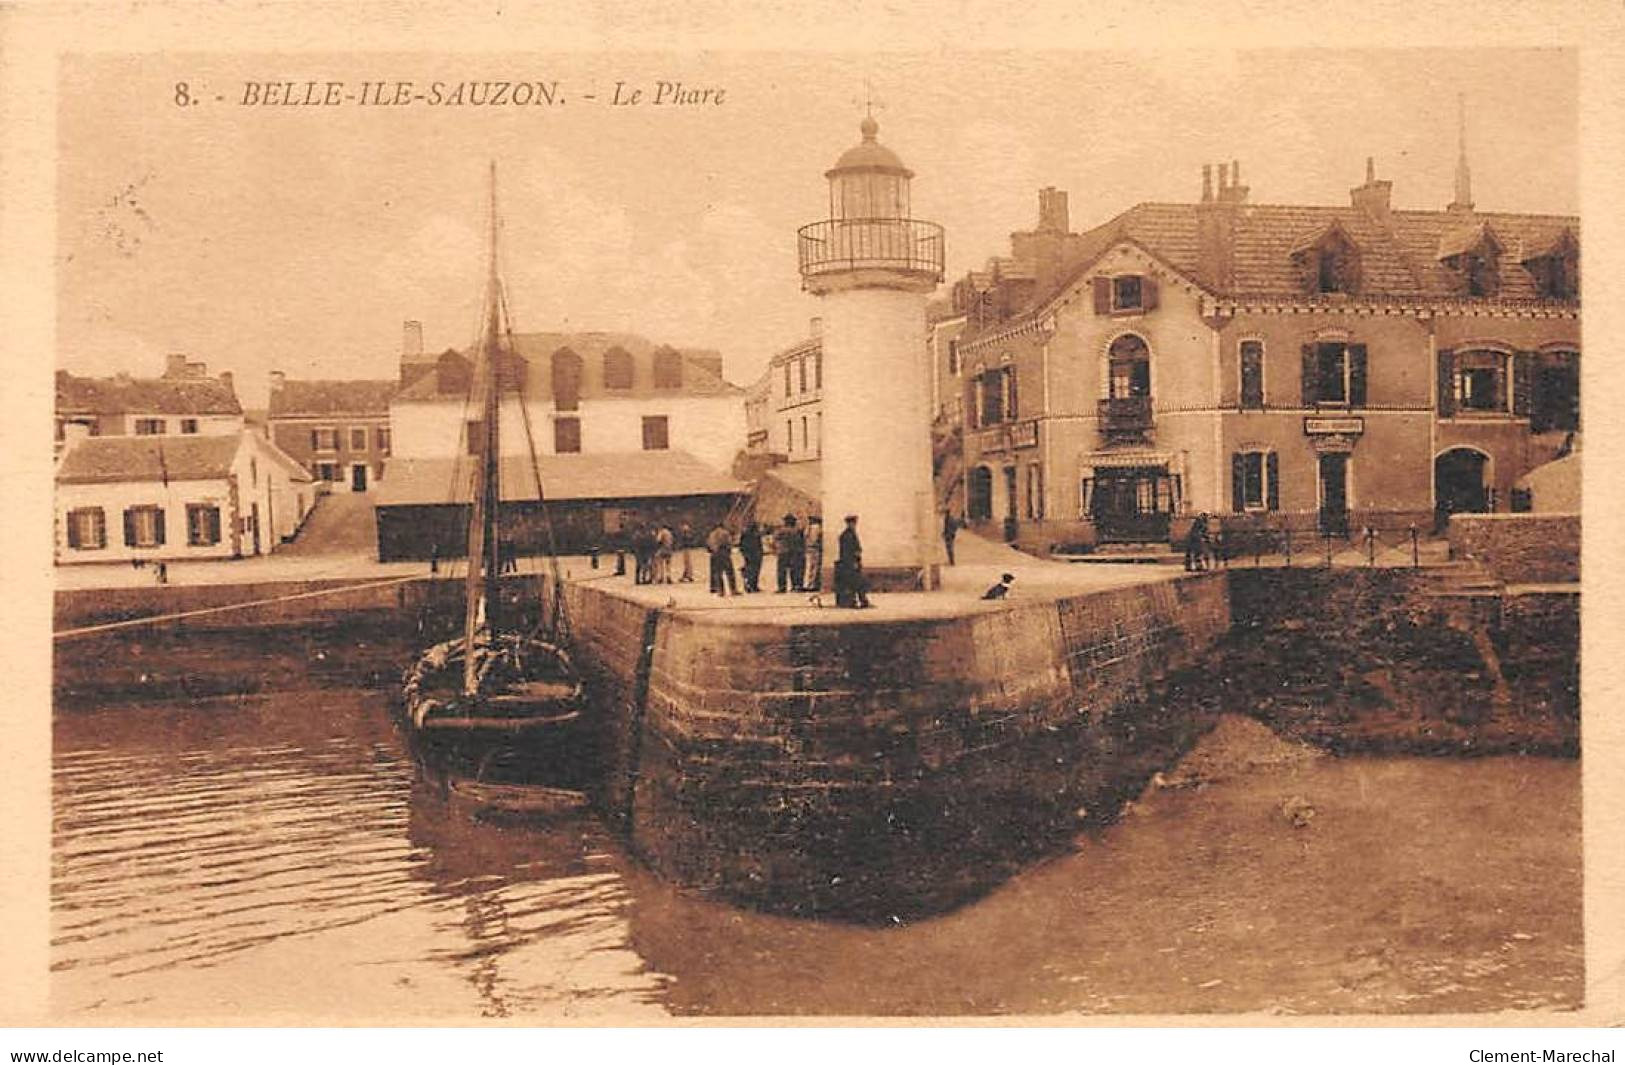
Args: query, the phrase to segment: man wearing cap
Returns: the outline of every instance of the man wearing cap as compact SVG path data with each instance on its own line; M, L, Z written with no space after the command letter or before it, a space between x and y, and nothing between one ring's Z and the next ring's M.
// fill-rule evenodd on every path
M838 538L838 556L834 570L837 606L856 608L868 608L872 606L868 599L866 585L862 570L862 548L857 531L858 515L850 514L845 517L845 528Z
M805 562L805 537L794 515L787 513L783 519L783 523L774 538L776 558L777 592L782 593L791 590L802 591L802 572Z

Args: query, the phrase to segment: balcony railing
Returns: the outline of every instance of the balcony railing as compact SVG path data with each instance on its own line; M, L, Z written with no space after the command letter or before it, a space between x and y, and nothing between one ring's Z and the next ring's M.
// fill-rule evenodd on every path
M831 219L810 224L798 230L798 251L800 270L804 277L856 269L886 269L925 274L940 282L944 269L944 240L942 227L936 223L913 219L880 218L876 219Z
M1109 435L1142 435L1150 431L1153 426L1151 399L1148 395L1103 399L1099 400L1097 410L1103 431Z

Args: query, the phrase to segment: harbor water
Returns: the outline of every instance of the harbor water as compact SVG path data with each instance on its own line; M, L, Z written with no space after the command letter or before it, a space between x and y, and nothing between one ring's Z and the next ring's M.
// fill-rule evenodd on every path
M492 1019L531 1022L763 1015L967 1015L1166 1012L1429 1013L1576 1007L1582 1004L1580 765L1574 759L1322 757L1258 766L1199 787L1154 787L1108 824L1081 832L1071 850L1030 867L980 900L934 919L860 925L772 917L687 893L653 878L590 813L543 820L484 815L418 777L390 723L383 694L359 689L59 711L54 727L52 1008L65 1023L394 1023Z

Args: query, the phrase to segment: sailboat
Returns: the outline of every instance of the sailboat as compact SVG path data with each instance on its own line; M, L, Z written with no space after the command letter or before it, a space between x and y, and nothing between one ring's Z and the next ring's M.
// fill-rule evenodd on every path
M551 551L550 609L541 610L542 622L527 625L503 595L503 550L500 473L501 399L506 385L504 368L514 362L514 346L498 264L498 217L496 203L496 166L491 163L489 263L480 336L475 346L467 409L478 417L465 420L473 462L469 486L464 616L461 635L423 650L402 677L402 719L416 751L429 768L446 773L464 791L501 788L516 782L531 789L557 783L566 788L579 788L586 768L580 750L584 684L568 652L568 629L556 556ZM545 519L545 499L532 440L530 461Z

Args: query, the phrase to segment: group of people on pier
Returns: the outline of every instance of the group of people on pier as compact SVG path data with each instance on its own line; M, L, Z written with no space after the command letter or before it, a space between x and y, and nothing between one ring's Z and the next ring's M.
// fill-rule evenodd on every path
M822 591L823 555L823 521L817 514L807 519L804 527L795 514L785 514L777 526L766 529L758 521L747 522L736 540L726 523L719 523L705 538L710 568L710 591L720 597L761 592L760 577L767 551L770 545L776 561L776 593ZM845 527L838 540L838 556L832 573L837 606L863 608L870 607L862 565L862 547L857 533L858 515L846 515ZM738 550L741 565L735 567L734 550Z

